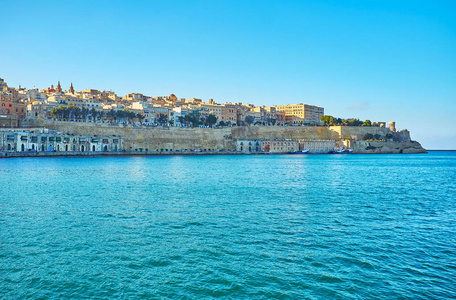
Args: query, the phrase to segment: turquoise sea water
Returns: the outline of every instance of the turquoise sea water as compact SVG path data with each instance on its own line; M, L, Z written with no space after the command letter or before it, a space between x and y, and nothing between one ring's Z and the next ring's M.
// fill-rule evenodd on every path
M108 299L146 299L161 298L184 299L239 298L247 299L456 299L456 152L432 152L428 154L404 155L297 155L136 157L22 158L0 160L0 299L62 299L69 298Z

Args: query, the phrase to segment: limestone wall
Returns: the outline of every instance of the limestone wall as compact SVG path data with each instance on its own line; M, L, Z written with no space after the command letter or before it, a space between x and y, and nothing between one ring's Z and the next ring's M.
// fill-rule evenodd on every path
M48 120L33 119L35 120L29 120L20 125L27 127L44 127L56 130L63 133L68 133L86 135L112 135L123 136L124 140L124 149L127 151L133 151L137 150L148 151L164 150L172 151L190 149L230 150L235 149L235 144L231 136L231 128L217 129L165 127L144 127L122 126L115 125L86 123L64 122L60 122Z
M378 154L382 153L386 154L387 153L428 153L419 143L414 141L404 142L397 142L393 141L389 142L375 141L357 141L353 143L353 147L354 153L361 153L359 154L368 153L378 153Z
M221 150L232 151L236 149L235 139L280 140L288 139L299 140L337 140L355 135L360 139L367 133L378 134L383 137L390 132L388 128L372 127L348 127L344 126L322 127L285 127L279 126L263 127L251 126L217 129L201 128L155 127L151 128L102 124L66 122L60 122L49 120L35 119L22 122L21 127L44 127L66 133L85 135L113 135L122 136L124 141L124 150L129 151L165 151L187 150L194 149L217 151ZM393 133L394 142L372 142L358 141L353 144L354 153L416 153L425 151L418 142L410 142L410 136L408 131Z
M235 139L267 139L271 140L278 139L282 140L285 139L293 139L297 140L301 139L308 140L333 140L340 139L340 136L338 132L328 130L327 127L322 127L278 126L250 126L245 126L241 127L232 127L232 137Z

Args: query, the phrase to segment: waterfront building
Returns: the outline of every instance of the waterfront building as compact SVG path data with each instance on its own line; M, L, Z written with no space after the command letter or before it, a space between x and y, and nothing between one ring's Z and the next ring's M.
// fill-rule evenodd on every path
M299 148L298 141L289 139L285 140L272 140L250 139L236 139L236 151L246 153L285 153L296 152Z
M269 153L286 153L295 152L299 149L298 146L298 141L296 140L263 140L261 143L261 148L262 152Z
M299 151L308 150L309 150L309 153L318 154L329 153L333 151L336 147L337 145L337 141L335 140L299 140L298 143L298 147Z
M0 151L7 152L104 152L118 152L123 150L123 138L119 136L76 135L58 133L54 131L46 129L37 129L25 130L17 129L15 130L0 130Z
M240 139L236 140L236 150L237 152L250 153L258 153L263 152L261 146L262 141L259 139Z

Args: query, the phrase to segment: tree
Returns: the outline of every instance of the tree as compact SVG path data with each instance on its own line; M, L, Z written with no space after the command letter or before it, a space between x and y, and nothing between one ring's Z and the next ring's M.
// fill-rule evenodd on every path
M110 117L110 120L111 122L115 120L116 116L116 111L115 113L114 109L112 109L108 111L107 114L106 114L109 119Z
M380 140L381 137L380 134L376 134L374 135L375 139L376 140Z
M179 116L178 119L179 123L183 124L185 120L185 117L183 116Z
M197 116L192 116L191 118L192 126L195 127L199 125L200 123Z
M363 139L366 140L372 140L374 136L370 133L367 133L365 134Z
M390 133L387 133L385 137L387 138L385 139L392 139L393 137L394 136Z
M102 111L98 111L98 115L99 119L103 119L103 118L105 115L106 114Z
M92 108L90 111L90 115L92 116L92 119L94 122L98 114L96 110L94 109L96 108Z
M53 117L54 117L58 116L59 112L57 108L56 107L52 108L52 109L50 113Z
M166 123L167 123L168 116L160 113L159 115L158 122L163 124Z
M365 120L362 125L363 126L371 126L372 125L370 120Z
M320 122L321 120L325 126L333 126L334 124L334 117L329 115L325 115L320 118Z
M187 125L190 125L193 121L193 120L192 116L188 115L185 115L184 120Z
M220 121L219 123L220 127L221 125L222 127L227 125L224 121Z
M250 126L254 121L254 117L252 116L248 116L245 118L245 122Z
M211 114L209 114L206 121L211 128L212 126L213 125L217 123L217 117L215 115Z

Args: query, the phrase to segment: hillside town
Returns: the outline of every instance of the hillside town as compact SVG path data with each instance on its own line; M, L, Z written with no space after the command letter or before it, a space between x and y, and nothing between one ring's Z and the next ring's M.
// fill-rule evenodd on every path
M407 130L397 131L393 122L373 122L369 120L345 119L324 115L324 108L301 103L297 104L266 106L228 102L221 104L210 99L206 102L196 98L178 98L174 95L153 97L138 93L131 93L121 97L114 92L91 89L76 91L72 83L67 90L63 90L60 82L45 89L10 88L0 77L0 157L40 155L63 155L108 153L173 154L221 153L353 153L399 153L424 151L420 145L412 141Z
M178 98L173 94L166 96L149 96L138 93L131 93L121 97L111 91L101 91L94 89L75 90L72 83L67 90L63 90L60 82L45 89L30 89L9 87L5 81L0 78L0 112L3 116L0 120L0 126L7 127L16 127L20 120L33 118L50 119L63 121L80 122L119 123L146 126L207 127L220 126L232 126L255 125L262 126L285 125L320 125L324 123L320 120L324 114L324 108L312 105L298 104L271 106L257 106L249 104L227 102L220 104L211 99L206 102L197 98Z

